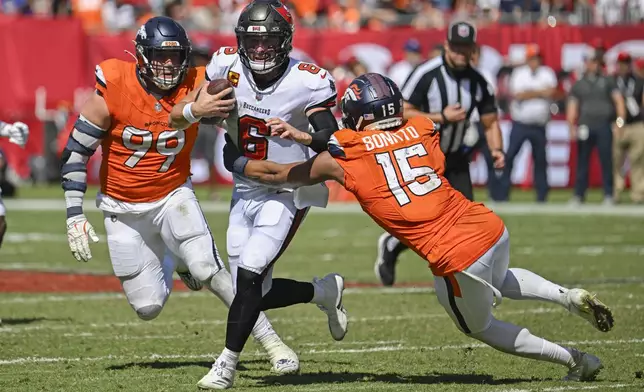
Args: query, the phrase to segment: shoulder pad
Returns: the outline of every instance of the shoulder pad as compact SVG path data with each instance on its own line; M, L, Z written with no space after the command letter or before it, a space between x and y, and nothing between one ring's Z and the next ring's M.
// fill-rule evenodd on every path
M96 65L95 74L96 89L101 93L106 93L109 84L114 85L119 85L123 76L123 71L129 63L116 59L108 59Z
M342 129L335 132L330 138L327 145L327 149L331 155L335 158L343 159L347 159L349 154L347 154L349 149L355 144L355 131L347 129Z
M328 80L333 80L333 78L329 72L325 69L318 66L316 64L299 61L294 64L294 71L298 72L298 76L300 80L302 80L303 84L310 89L317 89L321 84L321 80L328 84Z
M227 77L227 70L238 60L237 47L220 47L213 55L211 60L206 67L206 78L209 80L213 80Z

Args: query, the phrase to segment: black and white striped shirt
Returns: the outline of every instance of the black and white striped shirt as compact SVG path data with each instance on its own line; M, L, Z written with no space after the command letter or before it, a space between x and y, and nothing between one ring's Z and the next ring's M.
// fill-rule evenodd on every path
M440 145L443 152L447 155L455 153L460 149L464 136L469 124L472 113L476 107L481 116L497 112L497 108L494 89L476 69L471 67L461 71L452 69L444 63L444 56L439 56L418 66L407 79L401 90L405 100L419 110L428 113L440 113L446 106L459 103L466 112L466 119L460 122L441 124L437 126L441 135Z

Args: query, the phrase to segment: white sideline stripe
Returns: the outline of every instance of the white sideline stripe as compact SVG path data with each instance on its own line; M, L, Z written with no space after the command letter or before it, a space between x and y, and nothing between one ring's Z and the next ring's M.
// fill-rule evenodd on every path
M575 385L577 386L554 387L549 388L527 389L500 389L492 390L495 392L538 392L536 391L545 392L574 391L588 390L607 389L619 389L634 386L644 386L644 384L640 384L630 383L632 384L595 385L587 386L583 386Z
M592 205L584 205L576 207L571 207L564 203L543 205L532 203L521 203L495 204L489 203L488 207L501 214L514 215L578 215L583 216L598 215L632 217L644 217L644 207L635 205L620 205L614 206ZM61 199L30 199L4 200L7 211L65 211L65 200ZM311 212L316 213L344 214L351 213L364 213L357 203L330 203L325 209L313 208ZM229 212L230 204L226 202L216 202L204 201L199 203L203 211L215 213L220 212ZM85 211L98 211L93 200L86 200L83 207Z
M220 320L202 320L178 321L159 321L147 322L139 321L107 323L40 325L33 325L16 327L10 326L0 326L0 333L18 333L28 331L43 331L64 330L85 329L89 328L96 329L107 328L109 329L123 327L123 328L138 327L156 327L180 325L184 326L211 325L215 326L220 325L224 325L228 322L224 319ZM448 314L442 311L441 313L413 314L391 316L355 317L349 317L349 321L355 323L360 323L394 321L404 321L449 318ZM504 311L501 309L497 312L503 316L514 315L564 313L565 309L559 307L545 308L540 308L516 310L512 311ZM291 324L296 323L307 323L320 321L320 317L297 317L283 318L277 317L271 319L271 323L287 323ZM638 304L633 305L617 305L610 308L615 309L633 309L637 310L644 309L644 305Z
M300 386L293 389L294 391L313 392L338 391L371 390L378 388L378 390L385 389L402 390L412 389L417 390L420 384L402 384L400 383L390 384L379 382L364 382L356 386L354 382L348 385L335 384L331 384L323 386ZM569 391L607 389L618 389L636 386L644 386L644 384L630 383L632 384L606 384L587 386L574 386L528 389L497 389L489 390L492 392L550 392ZM487 386L487 384L480 384L483 386Z
M93 362L111 360L116 360L120 361L125 360L155 360L178 359L202 359L206 358L213 359L219 354L213 353L205 354L152 354L148 356L130 355L123 356L111 355L95 357L25 357L0 360L0 366L31 363L79 362L84 361ZM406 346L402 345L374 347L370 348L346 349L337 349L321 350L313 349L306 351L302 351L299 355L343 354L357 354L379 352L408 351L431 351L458 350L474 348L491 348L490 346L482 344L475 343L471 344L452 345L434 346ZM560 342L560 344L573 345L605 345L638 344L644 343L644 338L638 339L614 340L573 341ZM266 356L265 352L255 352L241 354L244 356Z
M81 332L77 333L64 333L61 337L72 338L89 338L97 340L163 340L186 339L186 335L117 335L97 334L89 332ZM377 340L375 341L357 341L335 342L311 342L298 344L297 346L308 347L327 347L331 345L350 346L372 346L395 345L399 345L405 342L402 340Z
M0 299L0 304L22 304L50 302L69 302L125 299L124 295L120 293L92 293L94 294L74 295L48 295L44 296L35 294L24 297L19 297ZM427 293L434 292L433 287L404 287L400 288L380 287L363 287L361 288L348 288L344 290L344 295L360 295L367 294L371 295L378 294L398 294ZM198 297L212 297L212 293L200 292L184 291L186 292L174 292L170 295L175 298ZM1 296L6 293L0 293Z

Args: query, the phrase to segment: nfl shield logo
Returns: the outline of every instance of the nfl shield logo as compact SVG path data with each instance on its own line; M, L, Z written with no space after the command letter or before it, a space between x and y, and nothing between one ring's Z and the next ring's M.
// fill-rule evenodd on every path
M158 113L159 112L162 110L162 107L160 103L158 101L155 105L155 109Z
M469 36L470 31L469 26L465 25L466 24L462 24L458 26L457 33L459 36L464 38Z
M256 93L256 99L257 101L261 101L263 99L263 95L260 93Z

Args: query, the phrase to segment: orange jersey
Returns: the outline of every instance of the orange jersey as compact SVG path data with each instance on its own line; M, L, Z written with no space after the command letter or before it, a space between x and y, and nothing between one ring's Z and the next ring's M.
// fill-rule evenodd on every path
M434 131L434 124L426 117L416 117L405 122L400 128L390 131L356 131L345 129L335 132L329 144L329 151L345 172L345 187L355 195L364 210L382 227L427 260L434 275L443 276L466 269L495 244L505 229L501 219L482 204L469 201L451 186L443 175L445 158L439 146L439 134Z
M170 109L204 81L205 67L190 68L183 81L171 95L158 100L144 89L138 79L135 63L111 59L98 64L96 71L96 90L104 99L110 112L111 126L102 144L103 157L100 171L101 185L101 192L117 200L136 203L151 202L161 199L186 182L190 175L190 156L198 133L198 125L194 124L185 130L171 129L168 120Z

